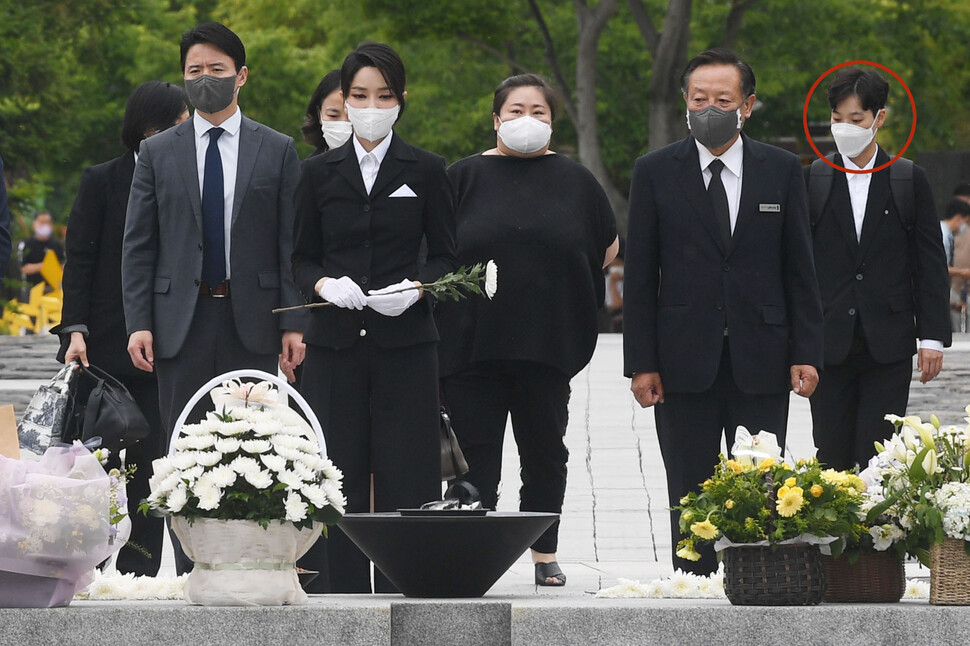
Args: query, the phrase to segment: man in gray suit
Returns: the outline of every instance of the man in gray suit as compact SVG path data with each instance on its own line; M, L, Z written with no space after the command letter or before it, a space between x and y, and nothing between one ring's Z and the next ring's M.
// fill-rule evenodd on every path
M136 368L157 373L162 421L170 433L180 412L195 391L214 376L233 369L255 368L276 374L276 361L289 377L304 355L302 314L277 316L271 309L305 302L293 282L290 267L293 218L293 193L299 178L299 162L292 139L241 115L237 103L239 89L246 83L245 48L235 33L219 23L202 23L185 34L181 42L181 60L188 97L197 110L192 119L141 142L128 203L122 266L124 307L129 338L128 351Z

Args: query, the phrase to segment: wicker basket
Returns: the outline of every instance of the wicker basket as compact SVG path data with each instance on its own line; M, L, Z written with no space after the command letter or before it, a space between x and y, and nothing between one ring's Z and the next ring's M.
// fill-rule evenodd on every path
M836 558L824 555L821 557L826 576L826 590L824 601L830 603L894 603L900 600L905 591L905 569L902 557L893 553L866 550L861 552L857 561L852 564L846 556Z
M814 545L797 544L774 546L738 546L727 548L723 552L725 594L733 605L817 605L822 601L825 593L825 573L821 563L818 547Z
M964 541L947 537L942 544L933 545L930 550L931 585L930 594L930 603L936 605L970 605L970 559L964 550Z

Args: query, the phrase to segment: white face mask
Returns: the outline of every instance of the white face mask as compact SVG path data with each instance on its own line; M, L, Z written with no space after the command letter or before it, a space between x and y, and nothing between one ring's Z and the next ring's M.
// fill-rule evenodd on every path
M35 233L38 238L46 239L51 236L53 230L51 225L40 224L35 227Z
M846 123L831 123L831 131L838 150L840 154L851 159L859 155L868 146L875 136L878 130L875 126L875 119L870 129Z
M549 144L552 132L551 125L530 116L525 116L503 122L499 118L500 124L498 134L505 146L514 151L523 154L530 154L540 151Z
M332 149L338 148L344 144L350 137L353 132L353 124L349 121L321 121L321 130L328 147Z
M397 119L400 109L399 105L387 109L375 108L356 108L346 103L349 120L353 127L353 131L362 139L373 142L381 140L388 135Z

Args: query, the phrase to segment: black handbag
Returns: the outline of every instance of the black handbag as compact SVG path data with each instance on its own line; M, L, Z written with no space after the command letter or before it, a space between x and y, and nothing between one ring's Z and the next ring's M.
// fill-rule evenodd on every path
M74 399L73 411L66 424L62 438L63 442L70 443L78 439L86 443L94 437L100 437L102 446L116 453L148 436L150 427L139 407L125 386L114 377L93 365L86 366L80 365L78 369L80 379L75 379L71 389Z
M449 413L446 407L441 404L440 411L441 468L442 481L451 481L469 472L469 467L460 447L458 440L452 427Z

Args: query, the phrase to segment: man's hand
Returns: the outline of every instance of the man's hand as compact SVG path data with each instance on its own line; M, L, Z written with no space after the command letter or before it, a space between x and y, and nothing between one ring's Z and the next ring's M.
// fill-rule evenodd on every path
M943 353L936 350L921 348L918 352L918 356L917 369L921 372L920 382L925 384L937 377L942 368L943 362Z
M648 373L638 373L634 375L631 384L631 389L637 401L643 408L647 408L659 402L663 402L664 394L661 378L659 372L650 372Z
M70 344L65 354L65 364L68 364L78 358L84 366L88 368L89 364L86 352L86 344L84 336L81 332L72 332L71 337Z
M305 357L305 351L306 347L303 341L303 332L287 330L283 332L282 341L282 352L279 358L279 366L291 384L296 381L295 372L295 368L301 364Z
M128 345L128 352L135 367L146 372L153 372L154 366L153 343L153 335L151 331L147 330L140 330L130 334Z
M818 373L815 367L810 365L794 365L790 367L791 383L792 390L797 394L806 398L810 397L814 393L819 381Z

